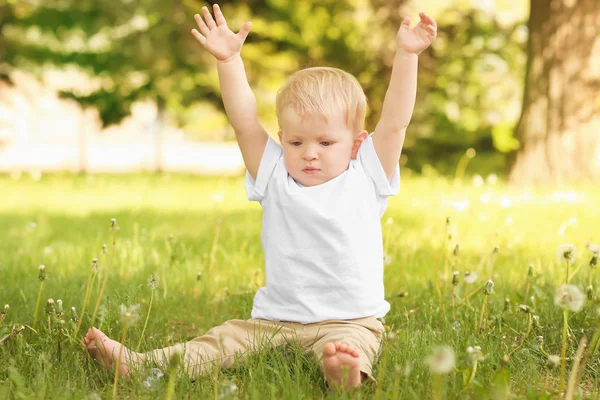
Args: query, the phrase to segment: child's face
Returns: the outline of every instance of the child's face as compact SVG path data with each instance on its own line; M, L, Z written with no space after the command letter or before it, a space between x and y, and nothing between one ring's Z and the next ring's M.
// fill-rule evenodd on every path
M351 159L356 157L356 153L360 144L367 136L367 131L355 132L347 127L342 115L330 115L327 122L324 117L316 116L306 116L302 118L290 107L284 109L280 118L280 125L281 129L279 136L282 145L286 167L289 175L297 182L305 186L314 186L328 181L338 176L348 168Z

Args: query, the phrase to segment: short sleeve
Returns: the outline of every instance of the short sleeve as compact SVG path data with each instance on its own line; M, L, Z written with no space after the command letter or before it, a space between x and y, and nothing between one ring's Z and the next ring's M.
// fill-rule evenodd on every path
M265 194L267 186L278 162L282 156L283 152L281 146L278 144L269 136L259 166L256 179L253 179L249 172L247 170L244 184L248 200L253 201L261 201Z
M399 193L400 183L400 175L399 166L397 166L391 179L388 180L375 149L373 142L372 135L369 135L365 141L361 145L358 152L357 159L371 179L379 196L386 197L392 196Z

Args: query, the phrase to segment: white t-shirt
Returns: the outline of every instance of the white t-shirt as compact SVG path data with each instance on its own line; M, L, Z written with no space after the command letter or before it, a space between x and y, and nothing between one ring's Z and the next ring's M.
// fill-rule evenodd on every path
M387 206L387 198L399 192L399 167L388 182L370 136L361 145L356 160L351 160L349 168L340 175L322 184L306 187L293 180L286 170L281 146L269 137L259 168L256 181L247 172L245 184L248 199L261 202L263 213L261 237L265 258L266 286L259 289L254 298L252 317L280 321L292 321L306 324L332 319L351 319L371 316L382 317L389 311L390 305L384 298L382 233L380 220Z

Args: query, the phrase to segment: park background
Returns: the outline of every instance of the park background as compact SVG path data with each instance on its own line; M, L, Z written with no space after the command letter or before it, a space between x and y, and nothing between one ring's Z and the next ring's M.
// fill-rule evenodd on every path
M393 306L384 321L388 334L375 373L380 385L334 396L323 386L317 362L295 348L258 355L232 371L221 371L193 382L173 369L146 369L131 380L113 385L111 372L99 368L79 345L80 336L92 323L137 349L150 349L188 340L231 318L248 318L254 293L265 281L260 243L260 206L244 199L242 161L221 103L215 61L191 36L195 15L206 2L187 0L3 0L0 4L0 302L7 305L0 314L0 398L95 398L104 397L196 398L389 398L462 397L466 398L553 397L560 391L597 397L600 337L595 269L599 253L600 189L600 4L595 0L438 0L426 2L390 0L288 1L224 1L219 3L233 31L250 19L254 25L241 53L257 100L260 121L272 136L277 132L274 105L276 90L298 68L322 65L339 67L357 76L369 99L366 130L374 129L391 72L397 28L405 14L417 21L419 11L429 12L438 22L438 39L420 56L417 102L401 160L402 193L392 198L383 220L386 298ZM567 281L585 295L585 303L567 311L555 290ZM140 317L134 324L120 315L119 305L139 306ZM48 299L64 302L64 312L59 314ZM452 350L452 368L442 371L438 365L446 363ZM591 345L579 354L583 337ZM552 355L563 357L555 369Z

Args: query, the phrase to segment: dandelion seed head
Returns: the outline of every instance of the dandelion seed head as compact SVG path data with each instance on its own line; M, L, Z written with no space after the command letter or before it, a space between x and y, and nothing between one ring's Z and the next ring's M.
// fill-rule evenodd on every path
M471 284L475 282L477 280L478 276L476 272L466 271L463 278L466 283Z
M115 232L119 230L120 229L117 223L117 222L116 218L112 218L110 221L110 230L111 232Z
M557 262L565 262L572 263L576 260L577 256L577 252L576 247L572 244L563 244L558 247L557 252Z
M547 362L548 366L553 367L560 365L560 357L557 355L549 355L548 358Z
M429 366L430 370L433 374L445 374L453 371L455 364L455 354L452 348L448 346L442 346L434 348L433 352L429 356L425 358L425 363Z
M157 276L153 274L149 276L148 281L148 286L151 290L155 290L159 285L159 280Z
M573 312L577 312L581 310L584 304L585 299L584 295L579 288L573 285L568 284L564 284L557 288L554 301L555 305L562 309L569 310Z
M122 321L126 324L132 324L138 319L139 315L140 308L139 304L128 306L121 304L120 307L120 313Z

